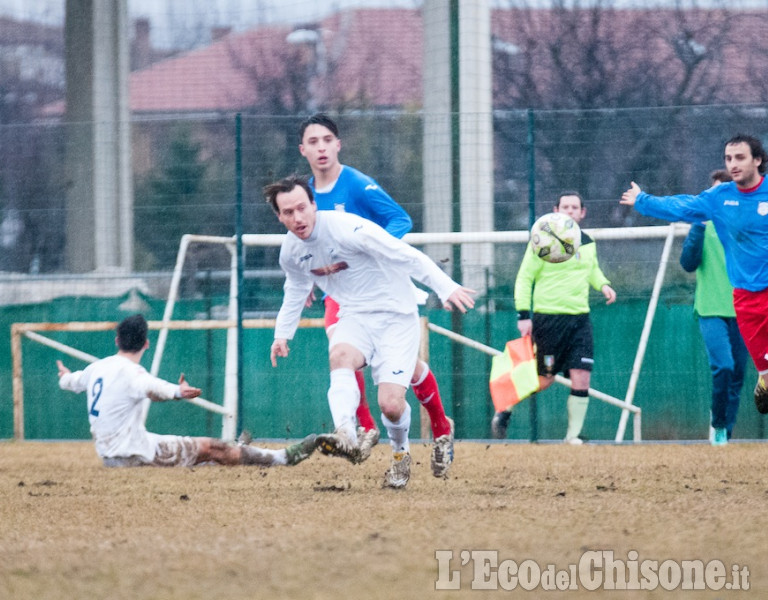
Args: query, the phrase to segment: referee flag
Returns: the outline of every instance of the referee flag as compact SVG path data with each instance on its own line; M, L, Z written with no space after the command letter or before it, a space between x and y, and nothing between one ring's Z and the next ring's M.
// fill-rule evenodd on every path
M526 336L507 342L504 352L493 357L490 378L490 393L496 411L501 412L507 410L522 400L539 390L539 385L536 361L530 336Z

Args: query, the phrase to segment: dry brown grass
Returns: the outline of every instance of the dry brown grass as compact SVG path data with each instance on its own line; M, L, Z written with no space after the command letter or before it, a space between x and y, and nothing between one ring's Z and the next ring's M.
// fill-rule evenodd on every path
M642 559L717 559L750 567L751 592L607 592L497 592L498 597L577 598L767 597L764 523L768 483L765 444L735 444L719 449L706 445L568 446L458 443L450 480L435 480L429 472L429 448L421 443L412 447L415 463L407 491L381 490L380 481L389 459L389 449L381 444L367 463L357 466L319 455L294 468L202 467L191 469L107 469L101 466L90 443L0 443L0 599L109 599L285 598L308 599L479 598L490 593L471 590L471 564L462 569L462 591L435 591L438 549L453 550L458 570L460 550L498 550L500 559L526 560L565 569L589 549L612 550L618 559L635 549Z

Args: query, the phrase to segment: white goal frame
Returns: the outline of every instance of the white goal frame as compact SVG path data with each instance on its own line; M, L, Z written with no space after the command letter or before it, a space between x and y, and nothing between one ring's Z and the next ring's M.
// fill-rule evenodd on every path
M222 415L222 440L233 441L236 436L238 402L237 369L238 326L237 237L229 237L186 234L181 239L162 320L149 322L150 329L159 331L150 372L154 375L158 374L170 330L185 329L227 329L223 405L200 398L189 401L202 408ZM187 253L191 244L224 245L230 252L230 286L227 318L223 320L174 321L172 317L178 294ZM624 398L620 399L591 388L588 395L619 408L621 412L614 441L623 443L629 414L633 415L633 442L641 441L641 408L634 404L635 393L674 238L686 235L689 228L687 224L679 223L663 226L591 229L585 229L595 240L661 239L665 240L637 351ZM14 413L14 438L24 439L23 408L23 379L21 369L21 337L44 344L90 363L95 357L40 335L39 331L97 331L113 329L117 323L95 322L91 323L15 323L12 327L12 341ZM529 238L529 230L513 231L433 233L408 233L403 240L414 245L496 243L526 243ZM430 331L489 355L498 355L500 351L431 323L422 324L422 358L428 354L428 336ZM286 234L243 234L242 242L243 247L279 247ZM259 328L274 327L274 319L242 319L242 328ZM302 319L299 327L323 327L323 319ZM555 382L570 387L569 380L557 374ZM427 436L426 419L422 419L422 438ZM144 408L145 421L150 402L147 398Z
M641 442L641 408L634 404L634 397L660 292L662 287L674 237L686 236L690 225L678 223L662 226L584 229L595 240L664 239L664 244L641 336L624 399L619 399L594 389L589 389L590 396L622 409L614 441L618 443L624 440L628 415L633 414L633 441ZM226 359L226 378L225 405L237 409L236 361L237 343L237 329L236 325L238 297L237 274L237 236L226 237L185 234L181 240L152 366L152 373L157 374L163 354L178 292L187 250L192 243L220 244L228 248L231 256L228 318L233 325L228 328ZM408 233L403 239L411 245L497 243L526 243L529 238L529 230L515 231L430 233ZM242 242L243 247L280 247L286 234L243 234ZM499 351L429 323L428 329L440 335L445 335L454 341L488 354L495 355ZM230 427L222 432L223 439L234 439L236 417ZM571 381L558 375L555 381L569 387Z

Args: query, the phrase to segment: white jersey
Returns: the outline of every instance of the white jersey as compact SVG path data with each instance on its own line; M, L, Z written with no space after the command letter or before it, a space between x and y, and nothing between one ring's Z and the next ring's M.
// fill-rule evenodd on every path
M281 247L280 265L286 275L283 302L277 318L275 338L293 339L304 305L314 283L340 305L339 315L381 312L408 314L418 313L417 289L412 283L411 278L434 290L443 302L460 286L447 275L426 255L390 234L373 222L353 214L333 211L317 211L314 231L307 240L302 240L289 231Z
M167 399L178 398L180 387L151 375L140 365L123 356L113 355L91 364L83 370L65 374L58 380L61 389L78 393L87 391L87 406L91 433L95 442L96 451L102 458L140 456L151 462L154 458L156 441L147 433L142 418L142 403L145 398Z

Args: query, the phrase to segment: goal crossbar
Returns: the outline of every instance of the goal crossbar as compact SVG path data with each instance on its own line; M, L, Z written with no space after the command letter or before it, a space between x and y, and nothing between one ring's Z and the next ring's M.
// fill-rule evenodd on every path
M238 311L237 258L237 235L229 237L185 234L181 240L154 356L150 372L156 376L163 355L175 303L178 296L187 248L194 243L204 243L224 245L230 253L230 277L227 337L227 350L225 354L225 406L233 406L236 411L238 390L237 381L237 342L239 334L237 324ZM414 245L441 244L512 243L525 243L529 238L529 230L513 231L420 233L407 233L403 240ZM690 225L678 223L662 226L624 227L620 228L585 228L586 232L597 240L665 239L665 254L672 239L686 235ZM632 411L638 424L640 412L636 412L625 406L633 404L637 380L644 357L645 347L656 308L660 285L654 287L636 357L616 436L617 443L623 439L628 415ZM258 247L279 247L287 234L242 234L241 241L243 246ZM234 440L236 420L225 419L222 438ZM667 261L662 255L657 276L657 283L663 281ZM149 405L148 401L145 405L145 418Z

